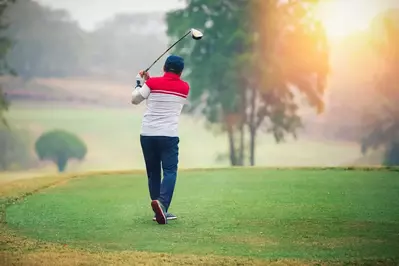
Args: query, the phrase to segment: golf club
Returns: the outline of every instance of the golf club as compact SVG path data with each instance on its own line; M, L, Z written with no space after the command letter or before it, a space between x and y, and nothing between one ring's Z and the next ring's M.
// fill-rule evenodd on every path
M203 33L198 30L194 29L191 29L183 36L173 44L162 54L143 72L148 72L149 69L164 55L172 48L178 43L182 40L187 36L191 34L192 38L195 40L199 40L203 37Z

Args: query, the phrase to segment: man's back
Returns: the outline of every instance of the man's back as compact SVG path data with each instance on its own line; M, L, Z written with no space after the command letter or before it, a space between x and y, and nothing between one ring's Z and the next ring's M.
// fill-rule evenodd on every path
M187 100L189 92L189 85L185 81L181 80L179 75L167 71L162 77L157 77L149 78L145 83L151 90L146 102L147 106L143 117L141 135L146 136L167 136L174 137L178 136L178 124L180 115L183 107Z

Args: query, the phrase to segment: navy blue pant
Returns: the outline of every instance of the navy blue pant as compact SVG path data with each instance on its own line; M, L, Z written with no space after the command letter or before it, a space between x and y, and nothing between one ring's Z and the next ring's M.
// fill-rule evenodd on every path
M153 136L140 136L140 140L146 166L150 196L152 200L159 200L164 206L167 212L171 203L176 182L178 166L178 154L179 150L178 146L179 142L179 137ZM163 178L161 183L161 168L163 172Z

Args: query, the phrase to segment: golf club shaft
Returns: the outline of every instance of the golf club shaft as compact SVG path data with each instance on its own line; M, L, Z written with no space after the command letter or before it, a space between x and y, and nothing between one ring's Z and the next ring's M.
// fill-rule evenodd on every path
M188 35L189 35L191 31L188 31L187 33L173 44L162 54L143 72L148 72L151 67L164 55L179 42L183 39Z

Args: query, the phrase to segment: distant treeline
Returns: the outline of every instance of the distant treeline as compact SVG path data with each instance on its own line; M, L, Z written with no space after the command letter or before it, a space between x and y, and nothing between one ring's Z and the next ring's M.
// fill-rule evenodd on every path
M154 57L159 54L163 46L168 45L162 13L146 14L120 14L109 20L102 23L96 30L89 32L82 30L76 22L72 20L67 11L50 9L30 0L20 1L8 8L3 16L9 26L5 34L13 43L12 49L8 52L7 59L10 65L18 74L22 78L27 80L36 77L56 77L77 76L98 75L122 78L130 77L144 65L149 64Z

